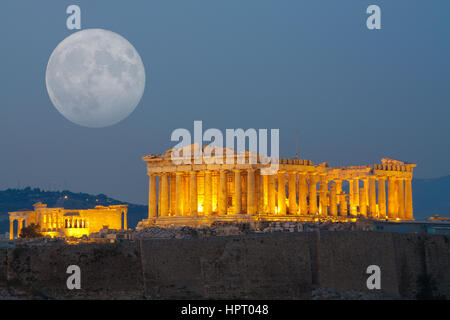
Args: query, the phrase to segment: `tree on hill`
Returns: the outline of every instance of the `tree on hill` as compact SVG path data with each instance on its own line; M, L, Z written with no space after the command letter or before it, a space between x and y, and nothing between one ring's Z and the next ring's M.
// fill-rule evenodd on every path
M22 228L21 234L18 236L21 238L40 238L44 236L40 233L40 226L33 223L32 222L29 226Z

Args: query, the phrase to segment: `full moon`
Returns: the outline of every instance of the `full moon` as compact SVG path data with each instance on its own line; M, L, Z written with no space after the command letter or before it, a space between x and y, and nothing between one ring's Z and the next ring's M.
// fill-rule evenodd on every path
M86 29L75 33L66 38L55 48L50 57L46 71L46 85L49 96L56 109L65 117L72 122L82 126L98 128L113 125L128 117L134 110L142 97L145 86L145 70L141 59L138 53L131 43L121 36L111 31L100 29Z

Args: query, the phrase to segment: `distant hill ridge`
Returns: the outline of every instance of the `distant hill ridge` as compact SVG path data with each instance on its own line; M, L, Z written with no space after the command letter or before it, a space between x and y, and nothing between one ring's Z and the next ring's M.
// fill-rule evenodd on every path
M8 189L0 192L0 234L9 230L8 212L24 209L33 209L33 204L37 202L41 202L46 204L50 207L62 207L68 209L84 209L93 208L97 205L110 206L108 205L128 204L128 223L129 227L135 228L138 222L142 219L147 217L147 206L134 204L121 201L110 198L103 194L93 195L85 193L74 193L66 190L62 191L45 191L41 189L28 187L23 189ZM423 220L428 218L437 214L441 216L450 216L450 175L445 177L430 179L413 179L413 188L414 214L415 220Z

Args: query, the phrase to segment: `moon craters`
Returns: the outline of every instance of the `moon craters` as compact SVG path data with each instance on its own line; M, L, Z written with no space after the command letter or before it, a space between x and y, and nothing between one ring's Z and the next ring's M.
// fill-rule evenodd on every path
M118 123L131 114L141 99L145 86L145 70L141 59L135 48L124 38L113 32L101 29L86 29L73 34L62 41L54 50L47 65L46 78L47 91L54 106L67 119L79 125L90 127L105 127Z

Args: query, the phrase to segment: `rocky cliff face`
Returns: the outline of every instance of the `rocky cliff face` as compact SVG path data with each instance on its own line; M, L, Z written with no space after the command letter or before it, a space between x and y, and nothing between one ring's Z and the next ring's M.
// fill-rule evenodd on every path
M389 298L414 298L422 293L422 297L450 297L450 247L449 236L337 231L333 232L287 233L269 233L257 235L214 237L199 239L158 239L110 244L89 244L73 246L58 244L0 249L0 284L33 291L37 296L60 299L256 299L300 299L346 297L361 298L365 296ZM81 290L67 290L67 267L73 263L81 268ZM381 290L368 290L366 284L368 276L366 272L368 265L378 265L381 270ZM424 285L423 279L427 279L434 286Z

